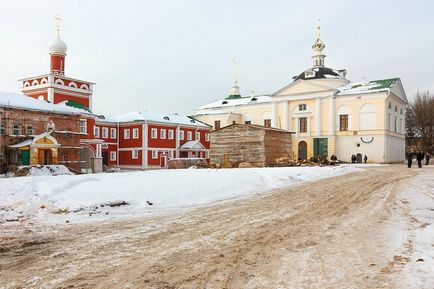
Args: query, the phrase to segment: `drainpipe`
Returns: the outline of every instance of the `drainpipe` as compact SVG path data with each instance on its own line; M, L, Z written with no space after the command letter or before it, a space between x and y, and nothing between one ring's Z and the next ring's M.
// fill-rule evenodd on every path
M119 122L116 122L117 128L117 150L116 154L117 153L116 157L117 167L119 167L119 145L120 141L119 143L120 135Z

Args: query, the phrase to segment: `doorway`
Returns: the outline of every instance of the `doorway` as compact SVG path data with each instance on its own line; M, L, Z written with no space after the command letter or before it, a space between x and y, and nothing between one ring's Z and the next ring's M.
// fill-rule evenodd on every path
M356 157L357 157L357 163L362 163L362 154L358 153Z
M166 155L162 155L160 158L160 167L162 168L166 168L167 166L167 157Z
M298 158L301 160L306 160L307 158L307 143L304 141L300 141L298 145Z

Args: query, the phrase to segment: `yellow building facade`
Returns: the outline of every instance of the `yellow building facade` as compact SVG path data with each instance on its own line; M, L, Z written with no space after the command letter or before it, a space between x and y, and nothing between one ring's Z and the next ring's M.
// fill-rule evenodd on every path
M292 139L293 149L293 159L306 159L318 155L330 157L335 154L339 160L350 161L353 154L359 162L366 156L369 162L382 163L400 162L404 160L405 150L404 132L405 126L405 109L407 105L407 99L400 78L394 78L358 83L352 83L346 79L346 70L336 70L324 66L325 56L322 52L326 45L321 41L318 27L317 37L313 47L312 66L293 78L293 82L269 95L260 95L245 97L240 95L235 73L233 87L229 96L207 104L195 109L194 118L217 128L236 123L248 123L269 126L295 132Z

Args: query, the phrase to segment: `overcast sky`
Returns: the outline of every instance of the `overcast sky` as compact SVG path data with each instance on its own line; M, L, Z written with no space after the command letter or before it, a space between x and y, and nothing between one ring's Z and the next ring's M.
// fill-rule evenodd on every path
M232 76L232 57L237 59L239 84L242 95L249 95L252 90L257 94L269 94L290 83L293 76L310 67L317 18L321 19L321 37L325 44L326 66L337 69L347 68L350 81L358 81L400 77L409 98L418 90L434 89L434 0L420 1L320 1L186 0L160 1L58 0L21 1L0 0L0 91L20 92L19 78L49 73L48 46L55 36L54 16L59 13L62 18L61 38L67 43L66 76L95 82L93 104L95 113L118 114L135 110L189 113L196 107L228 95Z

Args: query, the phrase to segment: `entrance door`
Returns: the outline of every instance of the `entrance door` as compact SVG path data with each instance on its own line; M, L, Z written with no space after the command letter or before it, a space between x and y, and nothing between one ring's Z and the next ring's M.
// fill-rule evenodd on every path
M307 143L304 141L300 141L298 145L298 158L301 160L306 160L307 158Z
M324 157L328 155L328 139L326 138L314 138L314 156L319 156Z
M51 151L46 149L39 149L38 152L38 164L44 165L48 165L51 164Z
M30 164L29 159L30 155L30 151L28 150L22 150L20 155L21 159L21 164L26 166Z
M165 168L167 164L167 156L163 155L160 157L160 167Z
M103 165L106 165L107 167L108 163L108 153L107 151L103 151L102 153Z
M357 156L357 163L362 163L362 154L358 153Z

